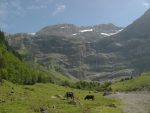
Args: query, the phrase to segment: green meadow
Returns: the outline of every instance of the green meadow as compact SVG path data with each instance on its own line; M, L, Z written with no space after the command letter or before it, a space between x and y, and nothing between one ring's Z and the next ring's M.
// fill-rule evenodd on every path
M150 73L146 73L142 74L142 75L130 80L128 80L117 82L113 84L112 85L112 89L115 91L131 91L146 90L150 90Z
M59 86L54 84L46 83L48 84L43 84L39 83L34 85L21 85L13 84L10 82L4 81L0 86L0 113L123 113L123 112L120 107L122 103L121 102L120 100L112 99L105 97L102 96L103 92L93 92L85 90L80 90L74 89L67 87ZM64 96L67 91L71 91L73 92L75 96L75 100L67 99ZM93 95L95 96L95 100L84 100L85 95Z

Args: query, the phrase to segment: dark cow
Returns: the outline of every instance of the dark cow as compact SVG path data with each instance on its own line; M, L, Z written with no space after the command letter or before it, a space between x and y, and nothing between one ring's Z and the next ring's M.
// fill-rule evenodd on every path
M88 99L94 100L95 100L95 99L94 95L88 95L83 99L86 100L90 100Z
M66 92L65 98L66 96L67 100L69 98L74 99L74 95L73 92Z

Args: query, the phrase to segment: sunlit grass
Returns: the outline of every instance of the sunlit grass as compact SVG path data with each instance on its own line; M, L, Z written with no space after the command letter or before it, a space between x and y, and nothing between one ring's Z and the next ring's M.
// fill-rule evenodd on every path
M48 113L111 113L122 113L122 111L118 106L122 103L118 100L114 99L104 98L100 92L98 93L90 93L95 96L95 100L94 101L90 100L84 100L84 97L89 94L89 93L89 91L80 90L68 88L69 87L64 87L53 84L47 83L49 84L37 84L28 86L26 85L16 85L6 81L1 85L0 86L0 99L5 101L6 102L0 103L0 113L40 113L40 108L46 109ZM72 105L68 103L72 100L68 100L64 98L51 98L56 96L54 95L60 95L64 96L67 91L73 91L76 98L76 102L77 101L81 103L78 105ZM106 106L110 104L114 104L118 107L113 107Z
M142 75L131 80L124 81L115 83L112 85L112 89L115 91L130 91L143 90L144 89L149 90L150 88L150 73L146 73Z

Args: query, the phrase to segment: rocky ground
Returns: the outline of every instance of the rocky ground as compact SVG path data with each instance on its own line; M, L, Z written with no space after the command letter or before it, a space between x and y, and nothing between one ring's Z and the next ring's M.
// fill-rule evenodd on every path
M150 107L149 109L150 105L150 92L147 92L144 91L140 92L136 92L124 93L120 93L120 92L107 96L110 98L118 98L122 100L124 104L125 105L121 106L125 112L126 113L150 113Z

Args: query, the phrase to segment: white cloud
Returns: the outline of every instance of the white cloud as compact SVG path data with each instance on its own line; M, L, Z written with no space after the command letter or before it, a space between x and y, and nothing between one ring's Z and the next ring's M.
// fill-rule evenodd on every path
M66 5L62 4L58 4L60 5L56 5L56 8L52 15L55 16L60 13L61 13L66 9Z
M4 18L11 13L11 14L16 15L23 16L26 12L23 6L19 0L7 1L4 0L2 4L0 6L0 12L1 10L0 16L1 14L3 19Z
M143 5L144 6L147 8L149 8L150 6L150 0L144 0Z
M44 3L43 0L36 0L32 1L28 0L27 1L17 0L2 0L2 4L0 4L0 17L3 13L4 16L4 13L8 12L12 14L21 16L25 15L28 11L29 10L36 10L48 8L48 6L52 4L54 0L44 0Z
M43 0L36 0L34 1L35 2L31 1L31 4L26 7L26 9L31 10L36 10L49 8L47 7L52 4L54 0L44 0L44 3Z
M36 0L34 1L38 3L44 3L45 2L46 3L50 3L54 1L55 0L44 0L45 1L43 2L43 0Z
M35 5L30 5L32 6L28 6L27 9L31 10L35 10L47 8L47 5L37 5L39 6Z
M21 7L20 2L16 1L11 1L10 4L12 7L18 10L22 10L22 5Z
M143 6L148 7L150 6L150 4L145 2L144 1Z
M2 26L4 28L9 28L11 26L8 23L10 20L11 18L13 22L13 20L17 19L15 18L20 18L24 17L29 13L34 13L36 11L37 13L40 9L41 11L46 9L51 11L51 15L54 16L62 12L66 9L66 5L62 4L53 5L57 2L54 0L0 0L0 27ZM54 6L54 11L52 11L52 9ZM9 27L7 26L9 25Z

